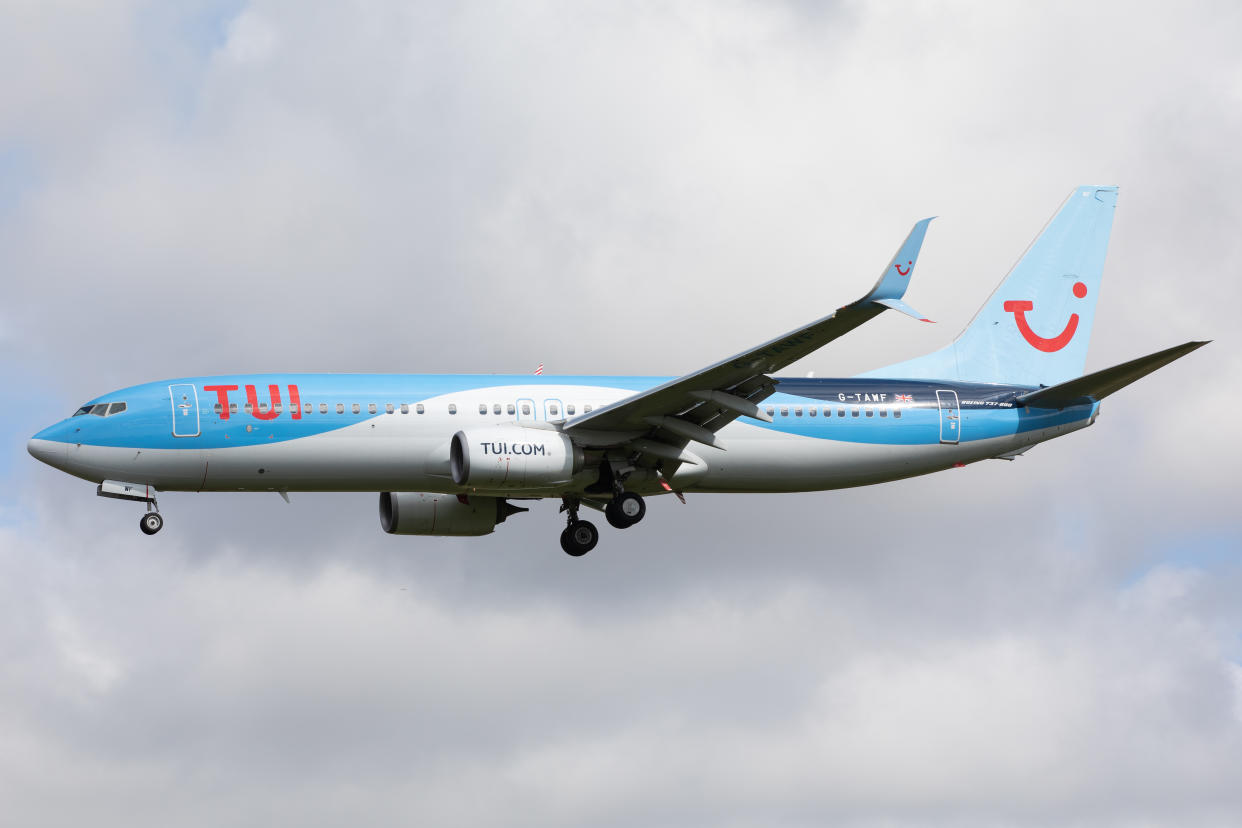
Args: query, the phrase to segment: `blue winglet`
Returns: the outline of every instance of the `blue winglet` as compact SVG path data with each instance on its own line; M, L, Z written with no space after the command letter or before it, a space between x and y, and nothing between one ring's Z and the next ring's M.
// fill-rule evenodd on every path
M916 223L892 259L871 291L860 303L873 302L901 311L923 321L930 321L901 301L909 285L926 232L929 223L935 217L930 217Z

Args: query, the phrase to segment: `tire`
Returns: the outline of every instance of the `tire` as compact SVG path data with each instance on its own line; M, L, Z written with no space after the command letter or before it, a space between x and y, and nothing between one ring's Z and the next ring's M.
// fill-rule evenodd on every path
M641 496L630 492L624 492L605 506L605 516L610 525L620 529L624 529L634 525L643 519L646 510L645 501Z
M562 549L571 556L580 557L593 549L598 542L599 536L597 528L590 522L583 520L579 520L568 526L562 533L560 539Z
M150 512L143 515L140 519L140 530L147 535L154 535L162 529L163 525L163 520L161 516L158 512Z

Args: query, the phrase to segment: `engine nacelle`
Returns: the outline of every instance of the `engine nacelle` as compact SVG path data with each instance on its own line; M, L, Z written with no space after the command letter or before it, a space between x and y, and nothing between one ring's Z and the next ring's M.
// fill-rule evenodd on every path
M467 498L450 495L416 492L382 492L379 502L381 526L388 534L454 536L478 536L492 533L496 525L504 521L509 515L528 510L510 504L502 498L471 495Z
M583 468L583 451L561 432L510 425L459 431L453 438L450 447L450 469L453 481L458 485L482 489L537 489L569 482L575 473Z

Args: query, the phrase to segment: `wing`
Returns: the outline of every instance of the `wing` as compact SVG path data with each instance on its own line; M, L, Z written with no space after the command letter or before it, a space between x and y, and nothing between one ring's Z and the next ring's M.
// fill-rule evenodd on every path
M595 447L627 446L643 456L683 463L702 463L684 447L692 441L722 449L714 434L741 415L770 422L770 418L757 405L775 390L776 381L769 375L806 356L890 308L899 310L924 321L930 321L902 303L930 218L916 223L872 290L861 299L807 325L707 367L568 421L562 429L578 443Z

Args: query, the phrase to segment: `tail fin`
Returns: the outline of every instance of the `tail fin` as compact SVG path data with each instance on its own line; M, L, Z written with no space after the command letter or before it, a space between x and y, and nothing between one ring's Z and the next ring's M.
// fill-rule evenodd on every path
M1089 340L1117 196L1116 186L1082 186L1075 189L968 326L949 346L925 356L860 375L866 377L957 380L1038 386L1058 384L1083 374Z

